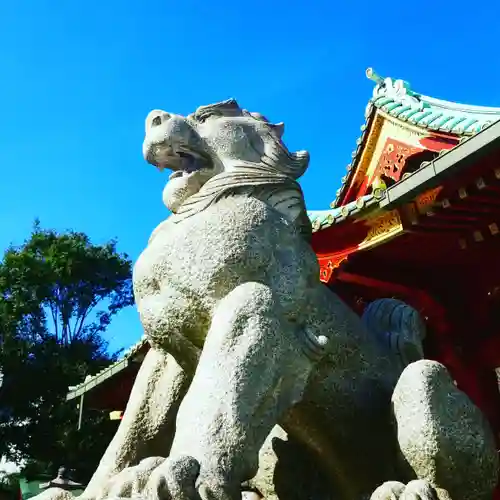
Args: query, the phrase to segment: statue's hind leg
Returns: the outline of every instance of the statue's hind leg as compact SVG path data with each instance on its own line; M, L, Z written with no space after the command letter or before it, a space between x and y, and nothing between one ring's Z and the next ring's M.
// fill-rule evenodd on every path
M252 477L257 471L259 450L267 436L282 414L301 398L313 364L302 351L292 325L282 317L282 308L269 288L259 283L248 283L240 286L221 301L215 313L192 384L179 410L176 433L169 458L151 477L149 486L152 496L170 478L176 462L191 456L199 462L200 470L196 485L202 499L234 500L241 497L240 487L242 482ZM172 494L174 500L185 496ZM183 482L186 478L178 477L178 483ZM169 484L169 491L178 489Z
M464 393L458 390L444 366L434 361L422 360L411 364L404 370L394 391L392 401L397 430L398 443L405 461L419 481L414 484L433 486L440 500L448 499L459 500L490 500L497 481L498 467L498 457L493 435L485 418ZM409 484L401 495L388 498L408 498L409 493L405 496ZM372 499L386 498L382 495L376 496ZM413 498L429 498L422 495Z

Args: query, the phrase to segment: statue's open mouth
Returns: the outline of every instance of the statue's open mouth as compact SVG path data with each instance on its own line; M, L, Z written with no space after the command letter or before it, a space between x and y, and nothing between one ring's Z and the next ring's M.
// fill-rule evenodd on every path
M213 168L213 164L209 155L203 152L182 146L171 146L161 142L152 148L152 155L149 155L148 161L157 167L161 171L168 169L173 171L168 180L179 177L192 174L203 169Z

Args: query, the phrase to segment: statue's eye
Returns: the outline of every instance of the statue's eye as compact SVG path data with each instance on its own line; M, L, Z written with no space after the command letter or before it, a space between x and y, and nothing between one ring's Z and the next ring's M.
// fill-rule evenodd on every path
M157 116L153 118L151 124L152 122L152 126L156 126L161 125L162 121L160 116Z
M215 110L204 110L202 111L194 114L194 119L199 123L203 123L208 120L206 119L219 117L222 115Z

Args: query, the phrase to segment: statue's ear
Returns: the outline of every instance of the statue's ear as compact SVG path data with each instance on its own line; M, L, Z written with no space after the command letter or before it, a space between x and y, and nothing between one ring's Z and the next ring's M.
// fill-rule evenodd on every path
M241 109L236 100L232 98L229 99L221 102L217 104L215 104L219 109L234 110L241 110Z
M279 123L272 125L272 127L276 135L281 138L283 136L285 128L285 126L283 122L279 122Z
M290 160L286 167L286 173L296 179L302 176L308 167L310 158L308 151L296 151L298 152L290 153L289 156Z

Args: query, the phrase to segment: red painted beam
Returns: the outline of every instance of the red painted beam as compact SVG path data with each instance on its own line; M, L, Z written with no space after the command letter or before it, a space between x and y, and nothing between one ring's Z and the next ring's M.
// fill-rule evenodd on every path
M446 320L446 312L444 308L429 295L425 292L412 287L411 288L401 284L389 282L365 276L362 276L340 270L337 275L337 279L343 282L373 289L379 290L387 296L397 296L403 299L418 310L424 317L428 318L433 327L433 330L439 335L447 334L448 330Z
M483 340L476 350L475 356L482 365L487 367L493 369L500 367L500 331L499 334Z

